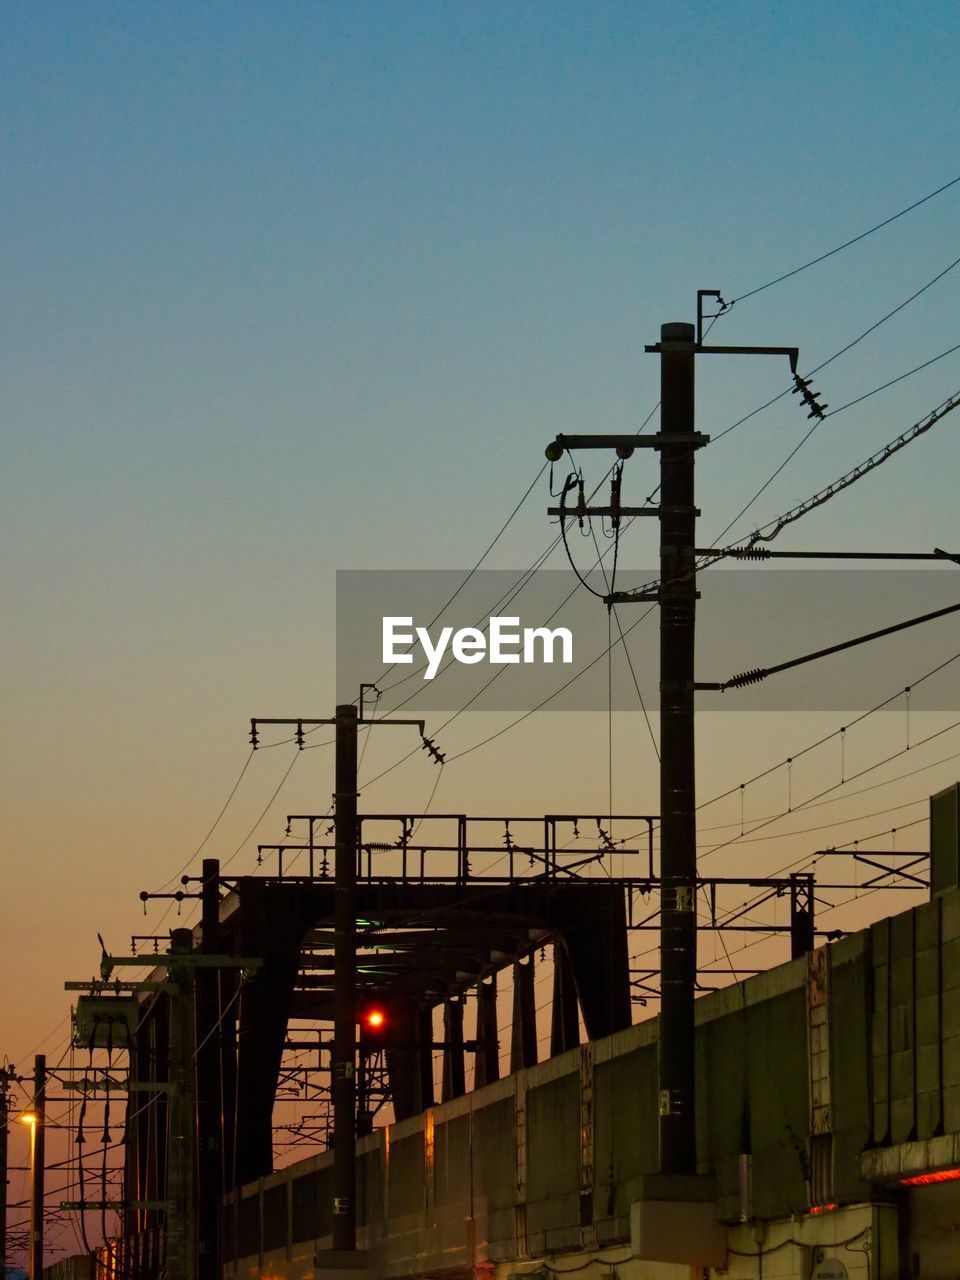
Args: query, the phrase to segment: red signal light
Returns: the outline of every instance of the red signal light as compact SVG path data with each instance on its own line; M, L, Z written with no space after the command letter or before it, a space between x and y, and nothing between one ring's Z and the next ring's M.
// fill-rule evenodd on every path
M371 1041L379 1040L387 1034L390 1024L387 1010L382 1003L364 1003L359 1010L358 1017L361 1038Z

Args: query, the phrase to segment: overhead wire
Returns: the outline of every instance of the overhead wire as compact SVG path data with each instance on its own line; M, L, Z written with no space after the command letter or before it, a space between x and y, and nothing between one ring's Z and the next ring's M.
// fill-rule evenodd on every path
M840 782L817 793L762 821L753 826L741 831L740 835L713 846L697 856L698 864L703 859L748 837L754 832L772 824L791 814L812 806L830 792L838 789L903 755L908 751L913 751L959 728L960 720L935 731L889 755L865 767L854 774L842 778ZM887 706L903 694L902 690L880 702L839 729L818 739L778 764L760 772L747 782L731 788L698 805L698 810L736 793L752 783L769 776L778 769L790 764L810 752L832 740ZM959 652L918 677L908 689L913 688L931 678L960 658ZM806 866L816 861L816 855L808 855L785 865L773 874L775 876L793 868ZM736 910L750 909L765 898L762 894L741 905ZM874 813L852 817L834 825L847 825L878 814ZM872 834L832 847L843 848L874 838ZM926 817L913 822L902 823L898 829L906 829L926 822ZM636 958L642 958L656 951L656 946L639 954ZM637 833L622 838L627 841L636 837ZM924 772L929 765L912 773ZM732 915L731 910L725 919ZM841 799L853 798L848 796Z
M796 274L810 266L814 265L818 262L822 261L829 257L830 257L839 252L843 249L855 243L869 235L894 221L908 213L914 209L919 207L935 196L946 190L960 180L960 178L957 178L946 184L944 184L935 191L930 193L919 200L914 202L909 206L906 207L882 222L872 227L850 240L846 241L842 244L831 250L827 253L819 256L800 266L791 270L790 272L785 273L773 280L767 282L765 285L759 286L755 289L749 291L748 293L740 295L734 302L738 301L742 301L751 296L753 296L757 293L761 292L765 289L770 287ZM815 372L822 368L845 353L871 333L873 332L894 315L903 309L913 301L924 293L947 274L951 270L956 266L960 259L958 259L953 262L920 288L912 294L895 308L865 330L854 339L838 351L834 353L825 361L818 365L814 371ZM731 303L720 313L716 316L712 317L709 325L707 331L708 332L720 317L720 316L726 312L733 303ZM521 501L520 506L524 502L534 486L532 484L525 493ZM626 649L625 639L622 628L619 625L619 618L618 621L618 627L621 632L621 639L624 644L624 648ZM375 779L371 779L366 785L371 785L372 782L377 780L385 774L381 773ZM731 427L720 433L721 436L726 434L734 428ZM549 549L551 550L558 544L556 538ZM910 372L916 372L923 367L927 367L927 365L923 365ZM934 358L937 359L943 358L943 355L950 354L950 352L945 352L939 357ZM843 408L852 407L849 405L841 406L841 410L837 410L836 412L840 412ZM501 733L507 730L502 730L493 736L500 737ZM910 373L901 376L901 378L893 381L901 380L904 377L910 376ZM742 511L735 519L734 523L740 518L743 513ZM479 560L477 568L485 557L486 553L485 552L480 561ZM520 724L520 720L515 720L512 725ZM872 394L884 388L876 388L873 393L867 393ZM543 468L541 468L537 478L543 473ZM492 737L484 740L484 745L487 740L488 741L492 740ZM655 408L648 417L646 421L649 421L649 418L655 410ZM410 758L408 753L408 755L402 759ZM400 759L397 764L404 762ZM797 447L802 447L803 441L801 441L801 445ZM754 498L749 505L757 499ZM639 691L639 686L637 683L638 693ZM526 716L520 718L525 720ZM460 758L458 757L451 757L451 759L456 758ZM893 385L891 383L884 385ZM650 499L648 501L652 500L652 494ZM410 677L404 677L405 680ZM641 426L640 431L644 428ZM647 425L645 421L643 425ZM465 706L462 710L466 710ZM928 362L928 364L933 362L934 361ZM733 425L740 425L739 423ZM509 518L507 522L509 525ZM786 395L786 392L782 393ZM717 439L720 437L714 437ZM781 465L787 465L785 463ZM727 533L727 530L723 531ZM450 724L450 721L446 722ZM722 538L723 534L720 535ZM476 744L479 745L483 745L483 744ZM545 703L540 705L545 705ZM463 753L458 753L462 755ZM728 528L732 526L728 526ZM388 770L384 772L390 771Z
M960 391L956 391L938 406L882 448L824 488L784 514L769 521L757 529L746 542L748 547L757 543L772 541L785 527L828 501L882 464L919 436L925 433L960 405ZM740 550L732 547L724 551Z
M833 805L844 802L875 790L887 788L895 783L927 772L944 764L960 758L960 752L955 752L909 771L895 775L891 778L845 794L810 803L806 807L811 809ZM738 821L698 827L699 832L718 831L741 825ZM764 815L752 820L759 821L771 815ZM917 744L913 743L911 749L915 749Z
M812 377L844 355L934 286L960 263L960 259L956 259L909 296L860 333L854 338L811 369L807 376ZM711 441L715 444L741 426L795 390L795 384L790 384L770 399L755 408L725 428L712 434Z
M481 555L439 612L437 618L453 602L478 570L495 547L538 483L548 464L544 462L519 501ZM237 779L216 819L200 844L181 869L166 881L156 892L161 892L170 886L190 867L209 840L237 791L253 756L254 749L250 750ZM266 809L249 834L227 861L231 861L254 832L265 814ZM283 742L262 744L262 749L283 745ZM281 781L281 787L292 769L292 762ZM331 745L331 739L324 743L310 744L311 747ZM171 908L168 906L157 926L163 921ZM279 786L268 804L269 808L279 791ZM290 737L289 742L296 740Z
M478 629L484 629L484 617L489 626L489 616L494 615L514 601L529 584L549 557L563 542L562 536L558 533L518 578L487 611L485 615L476 620ZM384 688L384 693L405 683L424 670L421 666ZM590 492L587 501L591 501L615 469L611 466ZM399 704L390 707L391 714L414 700L420 692L419 688ZM451 657L440 665L434 680L438 679L455 664ZM643 431L658 407L659 403L648 414L636 431L637 436ZM569 601L575 593L571 592L563 601L561 607ZM648 505L654 500L652 494L644 504ZM624 529L634 522L632 518L625 523ZM434 616L434 622L442 615L442 610ZM556 610L543 625L556 616ZM542 476L544 468L540 469L537 479Z
M883 391L944 358L960 350L960 342L945 351L908 371L864 393L834 410L827 411L822 417L818 417L803 436L768 477L754 494L733 518L715 538L715 542L722 540L786 468L825 420L829 419Z
M291 773L300 755L299 749L293 755L280 780L255 821L249 830L227 858L221 861L221 871L232 863L252 837L266 816ZM175 899L171 898L153 928L159 929L175 905L182 905ZM150 957L144 957L144 965L150 963Z
M767 478L756 492L716 537L715 543L724 538L803 448L824 420L854 406L900 382L960 349L959 343L929 360L850 401L834 410L819 414L800 440ZM960 263L959 257L917 290L848 343L812 369L809 378L846 353L941 280ZM715 443L796 388L790 386L713 437Z
M432 626L458 597L479 570L521 509L541 478L548 465L545 461L501 527L463 578L452 594L438 610L427 626ZM414 671L409 673L385 688L385 692L406 682L419 672ZM378 679L383 680L390 671L394 670L397 664L393 663L386 667Z
M223 805L213 823L197 847L179 870L159 887L157 892L161 892L175 882L193 863L205 847L216 829L237 792L253 757L255 751L251 748L231 789Z
M918 290L913 293L909 298L905 300L879 320L873 324L866 330L851 342L837 352L836 352L820 365L816 367L817 369L821 368L849 350L870 333L874 332L879 326L898 312L922 294L951 270L960 262L959 258L950 264L950 265L929 281ZM714 541L718 541L724 537L738 520L745 514L765 489L782 471L788 464L796 454L819 424L819 420L813 424L813 425L800 442L769 478L761 488L739 513L734 518L718 536ZM849 404L842 406L833 412L840 412L863 399L884 389L898 381L900 381L907 377L911 376L911 374L917 372L949 354L952 354L953 350L960 349L960 343L957 348L951 348L947 351L927 362L902 375L879 387L875 388L856 401L850 402ZM498 737L502 736L503 733L507 732L512 728L519 724L529 716L532 712L528 712L515 720L508 726L478 743L472 747L467 749L467 751L471 751L478 748L480 746L484 745ZM571 682L567 682L553 695L539 704L534 710L539 710L549 702L552 700L552 696L556 696L566 688L568 687ZM441 727L444 728L463 711L469 707L470 703L468 703L463 707L449 720ZM619 618L618 621L618 628L620 632L620 639L623 644L626 652L625 633L619 623ZM635 621L628 630L632 630L633 626L637 625L637 622L641 621L653 611L651 609L644 614L642 618ZM593 664L591 663L573 678L577 679L580 674L584 674ZM458 758L467 752L460 752L455 755L450 757L451 761ZM403 759L409 758L409 755L396 762L397 765L403 763ZM381 773L374 779L370 782L378 780L384 775ZM716 322L719 316L712 318L711 325ZM726 434L734 428L728 428L727 431L720 433L722 435ZM636 686L639 694L639 684L635 681ZM495 678L503 672L497 672L494 677ZM474 697L471 702L477 700ZM570 599L569 595L566 599ZM652 737L652 729L651 731L651 739ZM389 772L388 768L385 772ZM656 585L654 584L646 584L649 585ZM648 723L648 730L650 727ZM827 416L833 416L828 414ZM739 423L733 425L739 425ZM610 473L608 470L608 476ZM551 615L552 617L556 615ZM489 686L484 686L485 688Z
M935 198L960 182L959 175L896 213L830 250L736 297L728 304L728 308L757 295L832 257L889 225Z
M794 275L795 275L811 266L828 258L839 252L843 249L855 243L876 231L888 225L905 214L918 207L955 184L956 182L960 182L960 178L957 178L939 188L935 191L930 193L926 196L889 218L880 223L841 245L818 257L780 276L773 280L767 282L767 283L739 296L738 298L734 299L734 302L742 301L789 278ZM487 549L476 563L474 567L467 576L464 581L458 589L457 594L462 590L466 583L473 574L480 566L493 547L499 539L517 512L526 500L538 480L542 474L544 469L542 466L537 476L523 496L518 504ZM883 387L877 388L856 400L849 403L834 411L834 413L843 411L843 409L848 408L866 398L870 395L875 394L879 391L882 390L905 377L909 377L911 373L916 372L932 363L946 355L951 354L955 350L960 349L960 343L957 347L953 348L930 361L903 375L889 383L883 385ZM223 808L212 826L197 850L192 856L190 861L192 861L203 848L216 828L226 809L235 794L251 757L248 756L240 775ZM250 832L238 848L230 857L227 862L231 861L239 852L246 840L250 838L265 815L270 806L273 802L280 789L291 771L296 759L295 755L281 780L281 781L260 817L254 825ZM499 736L514 726L511 725L488 738L482 743L477 744L463 752L461 752L450 758L452 759L456 759L465 754L469 754L469 752ZM639 685L636 680L636 676L629 658L629 652L626 644L625 635L619 621L619 618L617 618L618 629L620 630L620 638L630 663L632 673L634 678L634 682L637 688L638 695L640 694ZM437 786L439 782L439 773L434 785L434 790L431 794L431 798L435 794ZM568 686L570 682L568 682L557 691L558 693ZM612 646L609 642L606 651L609 655ZM871 332L876 326L872 326L870 330L860 337L866 336L866 333ZM647 616L653 610L648 610L644 616ZM716 317L711 320L711 324L715 323ZM540 704L540 706L546 705L546 701L551 699L547 699L545 702ZM848 347L843 349L844 351L855 343L851 343ZM165 883L168 885L173 881L169 880ZM836 358L836 355L843 354L840 352L830 359ZM899 309L900 309L907 304L903 303ZM519 720L514 722L514 725L520 722ZM646 710L644 706L644 713L646 717ZM654 747L656 751L656 744L654 740ZM860 338L854 340L854 342L859 341ZM643 705L642 696L641 697L641 705ZM371 782L378 780L372 778ZM189 861L185 866L185 867L190 865ZM551 545L556 546L556 541ZM627 629L632 631L632 626ZM525 720L526 716L520 718ZM650 728L648 718L648 729ZM378 778L383 776L381 773ZM947 272L943 272L941 275L945 274ZM913 296L919 296L919 293ZM653 736L651 730L651 739ZM736 519L740 519L739 515ZM643 619L639 619L636 621L640 621ZM172 879L176 879L175 875ZM451 602L454 597L451 597ZM365 784L370 786L370 783ZM878 324L883 322L881 320ZM582 672L577 674L584 674ZM951 264L952 266L957 264Z
M838 407L827 412L825 417L829 418L835 416L849 408L859 404L877 394L931 366L947 356L951 355L960 350L960 343L957 343L935 356L886 382L879 385Z

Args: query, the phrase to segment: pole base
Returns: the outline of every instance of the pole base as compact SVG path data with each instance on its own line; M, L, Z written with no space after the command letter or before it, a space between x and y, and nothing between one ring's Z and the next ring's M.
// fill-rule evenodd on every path
M713 1178L694 1175L668 1175L656 1174L642 1179L642 1198L630 1205L631 1254L635 1258L650 1262L680 1263L696 1267L719 1267L725 1265L727 1254L727 1227L719 1221L716 1200L716 1184Z
M348 1250L326 1249L317 1251L314 1258L314 1273L318 1280L363 1280L369 1273L368 1251L364 1250Z

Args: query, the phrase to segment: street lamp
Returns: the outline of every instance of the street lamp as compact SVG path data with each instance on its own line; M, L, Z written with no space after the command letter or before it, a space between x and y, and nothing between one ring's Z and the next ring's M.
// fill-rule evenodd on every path
M29 1126L31 1135L30 1146L30 1237L28 1257L28 1280L41 1280L43 1265L45 1149L45 1111L46 1057L38 1053L35 1058L33 1105L17 1118Z
M30 1160L29 1169L31 1190L34 1186L36 1178L36 1144L37 1128L40 1118L38 1114L31 1109L18 1115L18 1120L30 1128ZM35 1217L35 1198L31 1192L28 1261L28 1272L29 1280L40 1280L35 1274L34 1261L34 1242L36 1238L38 1229Z

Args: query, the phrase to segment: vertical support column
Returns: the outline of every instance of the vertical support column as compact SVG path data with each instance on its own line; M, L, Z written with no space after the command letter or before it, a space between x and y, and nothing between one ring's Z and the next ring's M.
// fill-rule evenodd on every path
M478 983L477 990L476 1049L474 1087L479 1088L500 1078L497 1014L497 982L495 972L488 981Z
M418 1010L417 1017L418 1036L417 1040L420 1099L420 1109L424 1111L433 1106L435 1101L433 1061L433 1008L425 1007Z
M221 1110L219 1022L219 974L215 968L199 968L195 976L196 1004L196 1120L198 1175L197 1186L197 1280L220 1280L220 1238L219 1227L223 1187L221 1144ZM202 863L201 916L201 952L206 955L216 955L219 950L219 860L205 858Z
M659 1163L661 1173L688 1174L696 1173L694 1061L694 998L696 967L696 847L694 734L695 532L694 479L694 326L674 322L661 327L661 433L675 439L661 445L660 564L661 891L661 1003L659 1049Z
M175 990L170 997L169 1079L173 1086L168 1103L167 1178L165 1199L169 1202L166 1218L166 1275L169 1280L196 1280L195 1225L196 1186L194 1096L195 1011L194 978L190 964L176 964L176 956L189 957L192 951L192 933L190 929L178 929L171 932L169 975Z
M238 1020L235 997L240 983L240 975L236 969L224 969L219 972L218 984L221 1022L219 1036L219 1056L221 1115L221 1150L223 1186L228 1190L236 1186L235 1165L237 1102L237 1028Z
M356 1172L355 1126L356 998L356 916L355 903L357 843L357 708L347 703L336 707L335 732L335 829L334 974L333 1117L333 1250L353 1251L356 1247L355 1186Z
M534 962L532 954L525 963L515 962L513 969L514 990L511 1053L511 1073L537 1064L538 1054L534 981Z
M9 1112L8 1101L9 1073L6 1068L0 1066L0 1276L6 1277L7 1178L8 1174L8 1128Z
M443 1075L442 1082L442 1101L446 1102L465 1093L464 1037L463 1028L463 1002L459 999L449 999L444 1002L443 1012L444 1022Z
M553 947L553 963L554 961L550 1054L552 1058L579 1045L579 1008L572 966L564 944L558 940Z
M527 1115L526 1103L527 1099L526 1077L518 1074L515 1078L515 1150L516 1154L515 1177L515 1257L522 1258L528 1257L527 1230L527 1205L526 1196L528 1176Z
M410 997L396 996L391 999L392 1032L385 1045L384 1052L395 1119L402 1120L427 1110L435 1104L433 1008L417 1005Z
M139 1023L129 1048L129 1080L142 1091L128 1091L125 1120L124 1198L131 1201L159 1201L163 1196L157 1176L157 1134L164 1131L166 1092L148 1089L157 1080L168 1081L166 1060L158 1061L155 1036L158 1026L165 1024L165 1017L157 1014L160 1008L165 1009L165 997L158 993L141 1004ZM124 1217L124 1232L131 1249L137 1251L148 1233L159 1224L159 1210L126 1210Z
M795 873L790 875L790 912L791 958L795 959L813 951L815 938L815 900L813 875L809 873Z
M373 1115L370 1105L370 1061L372 1054L361 1037L358 1046L356 1088L356 1138L368 1136L373 1130Z
M43 1217L45 1194L45 1109L46 1056L38 1053L35 1057L33 1113L35 1118L31 1128L31 1193L30 1226L30 1280L40 1280L43 1271L44 1233Z
M830 1049L829 982L829 954L826 947L810 952L807 958L807 981L806 986L810 1153L810 1203L816 1205L832 1202L833 1197L832 1113Z
M580 1115L580 1160L579 1183L581 1246L586 1249L597 1247L597 1239L593 1208L594 1176L594 1079L593 1044L588 1042L580 1049L580 1084L579 1093Z

